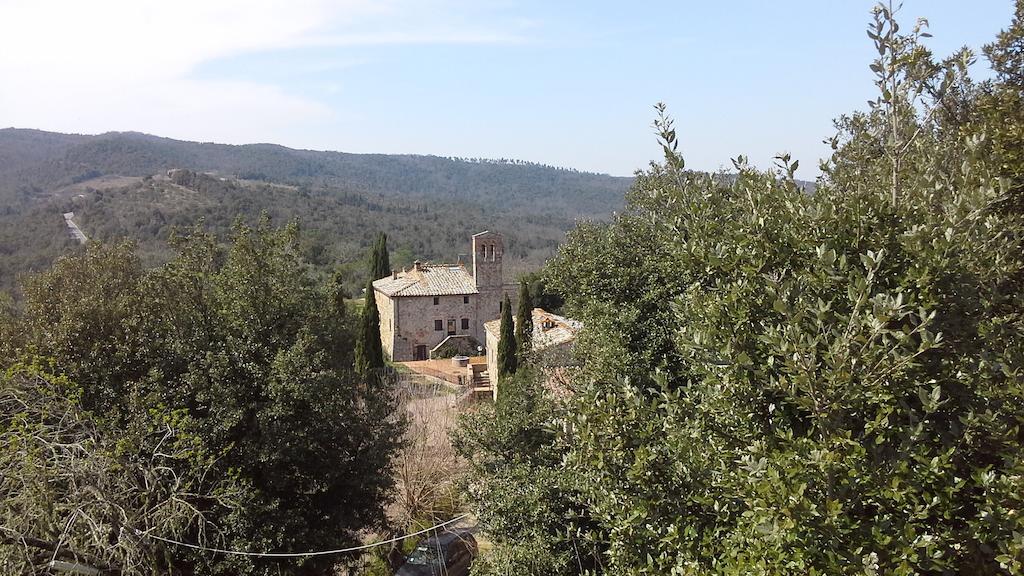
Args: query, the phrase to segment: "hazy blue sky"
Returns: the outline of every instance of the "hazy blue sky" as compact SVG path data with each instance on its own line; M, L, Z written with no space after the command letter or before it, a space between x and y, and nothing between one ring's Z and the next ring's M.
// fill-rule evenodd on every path
M873 2L856 0L693 2L606 2L391 0L288 0L182 0L177 2L0 0L0 125L72 132L141 131L182 139L235 143L272 142L301 148L522 159L626 176L659 155L650 128L655 101L666 101L677 121L688 166L708 170L729 165L729 158L744 153L763 168L777 152L788 151L802 161L800 176L813 179L835 116L862 107L874 92L868 67L874 51L864 31ZM978 49L1011 21L1012 0L958 1L908 0L900 15L908 27L918 15L930 19L933 50L943 55L963 45Z

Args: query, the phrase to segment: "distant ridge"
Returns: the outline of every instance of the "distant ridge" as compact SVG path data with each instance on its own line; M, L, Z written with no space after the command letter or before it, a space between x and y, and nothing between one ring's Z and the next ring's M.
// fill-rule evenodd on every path
M168 240L173 231L199 224L219 237L227 236L237 219L252 223L266 213L276 225L296 220L303 229L303 256L325 275L342 269L346 284L356 290L362 283L364 253L378 230L390 233L396 266L413 258L450 260L465 252L470 234L489 228L503 231L513 272L535 268L554 253L564 236L581 219L605 219L622 207L631 179L507 159L449 158L419 155L359 154L293 149L273 144L233 145L182 141L134 132L81 135L0 128L0 290L11 289L18 274L45 269L60 255L83 249L69 237L62 213L75 212L75 222L89 239L104 242L131 239L146 263L157 263L169 257ZM188 171L189 178L169 178L168 170Z
M144 176L180 167L201 171L210 171L240 178L298 185L325 185L380 194L438 196L452 198L479 199L540 194L557 203L561 195L571 195L573 206L582 213L606 213L621 204L621 198L631 179L513 160L468 159L406 154L359 154L293 149L274 144L254 144L236 145L182 141L135 132L113 132L96 135L78 135L9 128L0 130L0 195L21 184L45 188L63 185L105 174Z

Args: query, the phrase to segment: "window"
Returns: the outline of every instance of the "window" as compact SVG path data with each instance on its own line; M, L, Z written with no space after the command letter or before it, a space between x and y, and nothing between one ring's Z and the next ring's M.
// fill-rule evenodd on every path
M437 320L434 320L434 330L437 331L442 331L443 329L443 321L439 319L435 319Z
M461 329L464 330L468 330L469 328L469 319L467 318L462 318L461 321Z
M433 297L433 305L439 305L439 297L435 297L437 296Z
M464 304L469 304L469 296L464 296L463 299Z

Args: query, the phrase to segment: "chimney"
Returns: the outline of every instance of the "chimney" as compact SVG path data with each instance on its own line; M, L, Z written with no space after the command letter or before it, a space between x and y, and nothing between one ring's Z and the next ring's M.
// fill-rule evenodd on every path
M422 269L422 264L420 260L416 260L414 263L414 270L417 271L421 271Z
M397 280L398 276L398 272L397 270L393 270L392 273L392 278L393 280Z

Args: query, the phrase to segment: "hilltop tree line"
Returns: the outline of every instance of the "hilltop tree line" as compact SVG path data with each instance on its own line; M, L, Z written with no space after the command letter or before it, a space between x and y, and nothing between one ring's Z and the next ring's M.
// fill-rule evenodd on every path
M454 161L483 164L503 164L544 168L578 174L598 176L605 175L599 173L580 170L574 168L550 165L518 159L498 158L497 159L460 157L451 156L446 158Z
M457 436L457 445L472 464L465 488L495 547L473 570L478 574L1024 574L1024 202L1024 2L1017 1L1013 23L983 50L996 76L978 83L966 73L975 56L965 49L939 60L926 48L927 22L902 28L888 5L878 6L867 32L879 56L871 65L879 92L867 110L841 117L815 193L807 195L792 178L798 163L783 153L775 170L760 172L736 157L737 178L725 179L689 171L677 149L678 131L662 105L654 124L665 159L638 176L625 210L611 222L579 225L544 272L547 283L565 297L567 314L583 322L567 401L546 393L544 371L521 365L502 390L496 408L470 417Z

